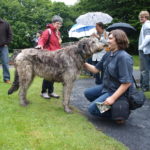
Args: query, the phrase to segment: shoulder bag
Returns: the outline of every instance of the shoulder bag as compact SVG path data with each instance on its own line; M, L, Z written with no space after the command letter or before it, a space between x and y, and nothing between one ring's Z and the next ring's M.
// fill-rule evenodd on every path
M134 110L138 108L142 107L146 99L146 98L143 91L139 90L138 91L138 87L134 78L133 76L134 84L135 82L135 87L133 87L129 88L127 98L128 98L130 110Z

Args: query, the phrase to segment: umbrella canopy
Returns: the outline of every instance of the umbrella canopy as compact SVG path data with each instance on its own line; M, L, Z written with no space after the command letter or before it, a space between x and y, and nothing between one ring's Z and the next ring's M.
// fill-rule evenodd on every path
M115 23L109 26L108 26L106 30L109 31L117 29L121 29L122 30L127 34L129 35L130 34L136 31L136 29L134 27L127 23L119 22L121 23Z
M104 24L111 23L111 22L113 19L111 16L105 13L99 12L91 12L87 13L78 17L76 20L77 24L90 25L96 25L96 23L101 22Z
M94 33L96 33L96 30L95 26L89 26L78 24L74 24L76 25L73 25L71 29L69 31L69 37L73 37L78 38L88 36L90 36Z

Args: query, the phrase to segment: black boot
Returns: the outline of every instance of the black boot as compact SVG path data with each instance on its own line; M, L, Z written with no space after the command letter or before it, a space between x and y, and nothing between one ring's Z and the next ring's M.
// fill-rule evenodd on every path
M15 72L14 81L12 85L8 91L8 95L9 95L18 90L19 88L19 76L17 71L15 69Z

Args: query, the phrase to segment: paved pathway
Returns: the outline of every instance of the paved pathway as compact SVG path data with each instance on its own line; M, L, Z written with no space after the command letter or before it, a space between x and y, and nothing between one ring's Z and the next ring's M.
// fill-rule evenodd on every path
M87 119L93 123L97 129L103 132L107 135L112 137L126 145L131 150L150 150L150 101L146 101L146 102L143 107L132 112L129 118L125 124L123 125L118 125L113 122L113 121L101 119L96 117L91 116L87 111L87 106L88 108L89 103L86 99L83 94L83 92L85 89L94 85L94 79L83 79L81 80L77 80L75 83L71 98L71 104L80 109L83 114L87 117ZM134 72L135 74L135 78L137 79L139 78L139 74L138 72Z

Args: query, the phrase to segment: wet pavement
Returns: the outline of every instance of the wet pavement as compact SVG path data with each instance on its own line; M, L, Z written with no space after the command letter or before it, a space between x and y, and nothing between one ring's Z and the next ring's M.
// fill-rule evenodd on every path
M89 104L89 103L84 96L83 93L86 88L91 87L94 85L94 81L93 77L88 79L82 79L78 80L75 82L71 98L71 104L80 110L90 122L92 122L97 129L103 132L107 135L112 137L117 140L121 142L129 148L129 150L150 150L150 100L147 100L144 105L144 106L136 110L132 111L132 112L129 118L124 125L118 125L112 121L108 120L101 119L97 117L92 116L88 113L87 108ZM138 80L139 78L139 72L134 72L135 79Z

